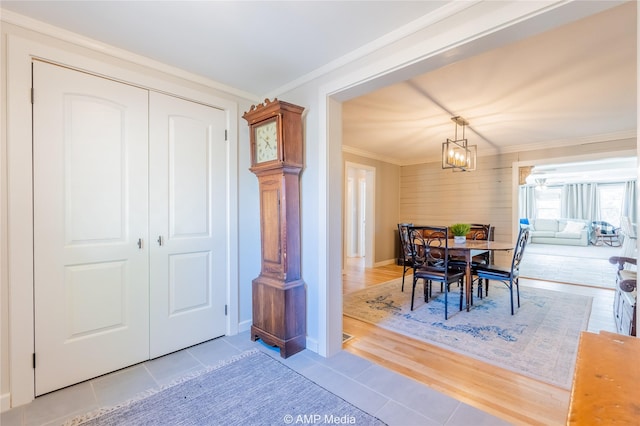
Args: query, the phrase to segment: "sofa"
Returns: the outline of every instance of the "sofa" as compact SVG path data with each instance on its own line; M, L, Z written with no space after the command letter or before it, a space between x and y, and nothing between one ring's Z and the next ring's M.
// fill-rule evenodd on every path
M578 219L534 219L529 221L530 235L530 242L535 243L582 246L587 246L591 238L591 229L589 221Z

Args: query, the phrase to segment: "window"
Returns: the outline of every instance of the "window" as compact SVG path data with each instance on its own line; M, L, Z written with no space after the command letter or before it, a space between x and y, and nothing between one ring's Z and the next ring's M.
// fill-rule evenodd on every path
M536 217L541 218L555 219L561 217L561 203L560 199L561 193L561 187L550 187L542 186L537 188L535 192L536 200L536 208L537 212Z
M561 185L522 185L519 189L519 213L521 217L553 219L562 218L574 218L608 222L615 227L620 227L623 216L635 217L635 203L636 197L635 181L629 182L604 182L587 184L577 188L572 188L573 184ZM562 199L566 195L568 199Z

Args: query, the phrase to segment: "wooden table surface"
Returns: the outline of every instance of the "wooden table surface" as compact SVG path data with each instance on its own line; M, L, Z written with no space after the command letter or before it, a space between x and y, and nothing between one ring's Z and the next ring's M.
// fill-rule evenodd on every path
M640 425L640 339L603 331L598 334L582 331L580 341L567 421L567 425Z

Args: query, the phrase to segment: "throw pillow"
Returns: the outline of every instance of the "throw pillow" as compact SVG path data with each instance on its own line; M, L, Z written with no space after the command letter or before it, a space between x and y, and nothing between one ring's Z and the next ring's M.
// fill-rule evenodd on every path
M562 232L569 233L579 233L584 229L585 225L584 223L572 221L568 221L565 227Z

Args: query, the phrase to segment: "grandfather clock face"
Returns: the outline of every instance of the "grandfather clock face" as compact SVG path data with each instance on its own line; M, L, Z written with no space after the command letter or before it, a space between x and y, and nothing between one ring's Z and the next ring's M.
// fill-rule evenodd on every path
M272 119L265 123L254 126L255 154L255 163L261 163L276 160L278 153L278 136L277 119Z

